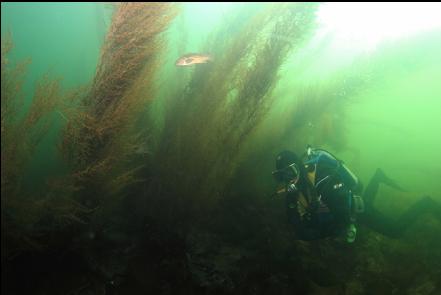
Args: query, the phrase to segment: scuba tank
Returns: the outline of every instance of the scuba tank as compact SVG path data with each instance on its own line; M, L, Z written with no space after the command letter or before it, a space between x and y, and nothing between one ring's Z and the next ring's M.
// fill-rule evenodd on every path
M304 164L311 165L316 165L319 161L321 165L325 165L333 172L332 174L338 177L341 182L350 189L352 190L358 186L359 182L358 178L355 175L344 163L329 152L321 149L314 149L308 145L306 154L307 158Z
M354 194L353 190L359 186L359 181L357 177L344 163L329 152L322 149L314 149L308 145L307 147L305 165L312 165L316 166L319 164L320 166L325 168L325 175L320 179L316 180L315 187L321 185L321 183L325 183L327 179L337 179L337 183L334 184L332 188L336 191L344 186L347 188L347 204L351 210L351 220L345 232L346 240L349 243L354 243L357 230L355 226L355 215L364 212L364 203L362 198Z

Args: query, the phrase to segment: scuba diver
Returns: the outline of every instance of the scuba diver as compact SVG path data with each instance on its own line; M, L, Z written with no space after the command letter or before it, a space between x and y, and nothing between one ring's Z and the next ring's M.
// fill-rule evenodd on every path
M396 221L385 216L373 207L374 201L380 182L400 191L404 191L400 186L386 176L381 169L377 169L361 197L362 187L361 183L345 164L330 153L321 149L314 149L308 145L305 160L300 159L296 154L290 151L283 151L276 156L276 170L272 174L279 183L283 184L283 188L274 194L285 194L286 208L289 222L294 225L297 237L301 240L313 240L331 237L344 237L348 243L354 243L357 229L356 223L364 224L374 230L390 237L396 238L400 237L404 230L416 220L418 216L427 212L433 212L441 221L441 206L428 196L424 197L410 208Z

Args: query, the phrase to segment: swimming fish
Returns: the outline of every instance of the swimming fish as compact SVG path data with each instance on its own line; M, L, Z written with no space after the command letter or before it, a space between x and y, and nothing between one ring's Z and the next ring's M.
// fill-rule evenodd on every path
M213 60L212 56L208 54L207 54L190 53L182 56L176 61L175 65L178 66L188 66L196 64L200 64L207 63Z

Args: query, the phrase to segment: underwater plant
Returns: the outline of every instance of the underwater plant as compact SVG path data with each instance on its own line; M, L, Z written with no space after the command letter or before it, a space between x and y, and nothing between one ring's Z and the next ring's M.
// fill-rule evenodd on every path
M121 191L139 180L135 174L145 163L139 161L148 149L148 127L138 128L149 103L155 96L155 76L161 63L161 56L166 50L164 34L177 12L176 7L169 3L123 3L116 6L110 27L103 45L95 76L92 83L88 89L74 93L64 106L68 119L64 132L61 150L70 164L73 172L72 177L73 184L76 189L76 198L88 207L106 206L116 202L115 197L121 196Z
M109 32L105 41L95 77L91 85L62 93L59 79L51 79L48 74L38 82L29 109L24 111L24 95L21 90L28 61L13 66L6 57L13 47L9 38L2 38L1 98L2 114L1 128L2 238L2 268L19 263L14 258L24 253L38 253L39 257L56 253L62 255L74 249L73 241L81 240L79 236L85 227L108 223L108 212L119 206L118 197L122 196L122 190L137 181L135 175L148 150L145 135L149 129L142 128L139 133L135 127L139 123L149 101L154 98L154 76L161 62L160 58L165 49L163 32L176 14L175 6L169 3L125 3L117 5ZM41 196L36 192L27 192L22 186L23 177L38 145L52 126L53 113L59 115L66 122L60 142L60 149L72 172L48 181Z
M12 48L10 37L2 39L1 129L2 143L1 147L2 219L2 243L8 243L6 257L18 249L19 245L37 246L38 242L31 239L34 234L41 239L50 232L61 230L71 224L85 223L91 218L90 213L97 212L86 207L96 207L106 195L120 196L121 190L138 180L135 175L142 163L134 161L145 156L145 127L140 133L135 129L147 104L154 96L154 75L161 61L160 57L165 48L164 39L161 35L176 14L174 6L168 3L124 3L117 6L108 35L104 44L101 57L92 86L75 89L68 93L61 93L60 79L51 80L47 74L37 84L29 109L23 113L24 95L21 90L28 61L12 66L7 57ZM49 180L43 196L32 196L22 190L22 178L33 155L35 149L49 130L55 112L67 121L60 145L62 154L71 166L71 175ZM107 204L110 208L117 200L109 198Z
M2 38L1 63L1 185L2 253L2 262L15 256L25 251L40 251L48 244L43 238L49 233L72 223L82 222L77 216L78 212L82 210L80 206L63 195L57 195L56 191L49 188L43 193L29 191L24 185L26 174L29 164L35 156L35 151L52 126L53 115L60 101L61 96L60 79L53 79L47 74L37 82L29 107L25 109L25 101L27 97L22 89L29 60L12 64L8 58L13 47L12 38L9 34Z
M225 25L209 38L205 51L214 53L215 61L195 69L191 78L187 85L172 97L165 100L166 105L165 122L157 150L151 165L151 177L162 183L161 188L151 201L159 203L152 207L168 205L169 213L161 212L160 218L169 218L173 222L189 212L196 218L201 217L204 210L214 210L216 202L222 199L223 190L228 182L233 176L243 151L242 147L264 118L274 99L272 91L278 80L278 71L288 55L301 45L312 30L316 5L296 3L279 5L264 5L262 9L245 13L239 8L235 13L243 18L235 18L234 13L221 26ZM277 36L284 35L290 42Z

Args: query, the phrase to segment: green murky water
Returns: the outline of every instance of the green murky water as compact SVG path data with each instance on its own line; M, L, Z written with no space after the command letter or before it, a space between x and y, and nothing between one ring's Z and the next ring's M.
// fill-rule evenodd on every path
M441 203L441 162L438 157L441 146L441 22L435 17L441 13L440 4L383 5L379 3L365 4L365 9L349 4L307 4L294 28L302 28L302 20L310 29L297 33L282 29L273 32L270 19L267 27L254 24L265 23L265 15L275 17L270 4L220 4L184 3L164 33L165 44L154 77L146 82L157 86L143 113L149 125L139 125L151 146L144 164L151 167L141 178L149 180L162 165L186 175L181 185L179 177L162 180L165 187L178 183L183 196L178 202L171 197L155 207L186 203L185 194L193 190L203 199L210 199L206 193L241 199L233 207L240 212L230 219L243 223L245 228L232 230L238 253L224 249L215 257L225 257L216 269L223 274L240 265L233 257L253 257L247 243L236 237L271 218L270 228L284 223L283 201L268 201L268 196L275 188L271 177L275 156L281 149L291 149L301 154L308 143L329 150L341 158L366 184L378 166L408 190L404 194L382 186L375 204L386 215L397 217L425 194ZM24 100L22 113L31 105L36 82L45 74L62 79L61 89L65 92L90 83L94 77L114 9L110 3L2 3L1 16L2 45L9 31L14 45L8 57L10 65L31 57L23 86ZM331 247L330 253L321 253L323 260L333 265L349 293L338 293L330 287L314 287L308 294L369 294L369 288L381 293L434 294L441 289L438 264L431 259L439 246L440 222L426 215L401 242L391 241L369 232L350 253L359 263L368 252L375 257L364 260L365 266L354 266L359 277L340 271L334 263L349 250L338 251L339 246L314 245L313 247ZM21 185L24 191L46 193L48 179L71 173L71 166L60 157L58 146L66 122L58 107L52 115L52 125L21 173ZM257 293L296 289L283 283L283 267L277 268L280 259L275 253L268 265L274 266L274 281L264 288L256 283ZM210 64L179 68L174 65L177 58L189 52L210 53L214 59ZM396 271L394 251L406 258L415 255L421 264L414 271L428 274L409 279L410 273ZM264 231L256 235L270 235L274 245L264 246L274 252L289 249L283 228L270 234ZM252 293L251 282L230 275L232 288L220 289L222 294L238 292ZM257 96L250 93L265 83L268 78L268 87L261 99L249 102ZM265 51L269 54L279 47L282 60L260 57ZM220 206L218 211L219 220L229 220L230 209ZM194 293L210 290L209 278L200 288L186 286ZM119 216L103 214L99 223L105 224ZM158 292L177 291L171 285ZM164 146L171 147L171 155L165 156ZM170 145L165 139L168 133L175 141ZM241 79L259 71L255 79ZM233 63L235 53L245 56ZM203 201L199 208L214 206ZM250 206L263 215L248 212ZM157 178L167 177L168 173L158 173ZM266 51L262 49L267 42L272 46ZM208 176L201 185L200 175ZM266 66L255 66L262 59ZM196 149L186 141L198 143ZM187 163L200 158L202 163ZM39 294L45 288L37 284ZM383 246L394 250L382 252ZM180 273L171 266L170 273ZM405 265L416 263L409 258ZM251 66L242 65L247 58ZM197 204L199 198L187 201ZM164 215L178 214L171 210ZM213 226L213 233L222 226ZM211 113L204 117L201 112Z

